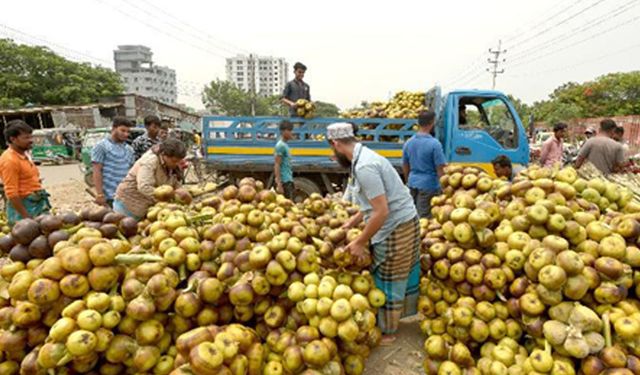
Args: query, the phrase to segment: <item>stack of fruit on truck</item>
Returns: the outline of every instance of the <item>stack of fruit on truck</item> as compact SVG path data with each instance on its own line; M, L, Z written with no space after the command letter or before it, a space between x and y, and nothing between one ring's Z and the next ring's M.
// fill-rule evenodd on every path
M572 167L559 170L531 167L511 182L490 179L486 174L469 169L451 168L441 180L444 194L433 199L434 220L422 223L424 234L421 263L423 271L419 309L424 317L420 327L426 335L424 369L427 374L640 374L640 250L638 244L640 233L640 207L628 189L599 178L584 181Z
M419 112L426 109L425 104L425 92L419 92L401 91L396 93L390 101L386 102L372 102L366 107L347 111L341 114L341 117L348 118L378 118L401 119L417 119Z
M361 374L370 351L378 344L382 334L376 325L376 310L385 303L384 294L376 288L367 269L370 259L355 263L342 247L360 231L340 229L357 208L316 195L297 205L265 189L261 182L245 179L237 186L229 186L219 193L207 193L195 199L185 190L160 187L154 192L158 203L149 209L146 218L139 223L103 209L44 216L19 222L0 240L0 246L9 256L2 259L0 289L0 374L284 374Z

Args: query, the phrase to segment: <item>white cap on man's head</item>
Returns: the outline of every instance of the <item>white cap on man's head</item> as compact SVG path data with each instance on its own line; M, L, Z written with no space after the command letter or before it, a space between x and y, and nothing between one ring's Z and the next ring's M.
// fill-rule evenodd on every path
M336 123L332 124L327 127L327 139L330 140L340 139L353 138L354 136L354 132L352 124L344 122L340 123Z

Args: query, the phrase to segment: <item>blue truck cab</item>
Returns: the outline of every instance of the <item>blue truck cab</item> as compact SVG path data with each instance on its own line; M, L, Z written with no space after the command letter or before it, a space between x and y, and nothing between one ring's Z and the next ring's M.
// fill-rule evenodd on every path
M291 151L296 193L295 199L299 200L312 193L331 194L343 189L349 171L340 167L332 158L333 154L325 138L327 125L337 122L349 122L358 125L358 136L364 144L389 159L399 172L402 167L402 147L418 129L416 119L363 118L353 119L331 118L234 117L222 116L204 116L202 120L204 154L207 167L216 170L218 174L226 174L235 180L245 177L252 177L265 181L268 187L273 181L274 148L279 136L278 125L286 119L294 124L294 139L288 143ZM444 96L437 87L426 93L426 106L436 112L435 135L441 143L448 163L478 167L491 174L495 174L491 162L497 155L507 155L514 164L527 165L529 156L529 148L525 130L518 115L506 95L496 91L477 90L453 91Z

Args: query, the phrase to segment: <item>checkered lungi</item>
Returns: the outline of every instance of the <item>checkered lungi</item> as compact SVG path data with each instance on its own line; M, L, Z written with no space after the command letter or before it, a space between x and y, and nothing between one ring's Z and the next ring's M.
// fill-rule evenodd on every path
M399 320L403 317L417 314L417 301L419 293L420 271L419 257L420 253L420 233L419 220L417 216L413 219L400 225L383 241L372 245L373 262L372 273L377 288L383 291L386 297L385 305L378 310L377 318L378 324L384 334L394 333L398 328Z

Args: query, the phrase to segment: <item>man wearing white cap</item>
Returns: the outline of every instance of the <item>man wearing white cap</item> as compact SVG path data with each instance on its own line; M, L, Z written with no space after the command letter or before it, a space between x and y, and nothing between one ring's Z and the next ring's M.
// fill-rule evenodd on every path
M364 218L365 226L361 234L346 247L355 258L361 257L368 251L372 252L373 261L371 270L377 287L385 293L386 299L385 305L378 311L378 323L384 335L382 344L389 344L396 340L394 334L398 328L400 317L416 314L420 273L419 260L420 244L418 215L408 188L404 184L396 170L388 160L358 142L355 137L354 125L347 123L338 123L328 126L327 136L339 164L350 169L349 192L360 207L360 213L354 216L345 224L346 228L357 226Z

